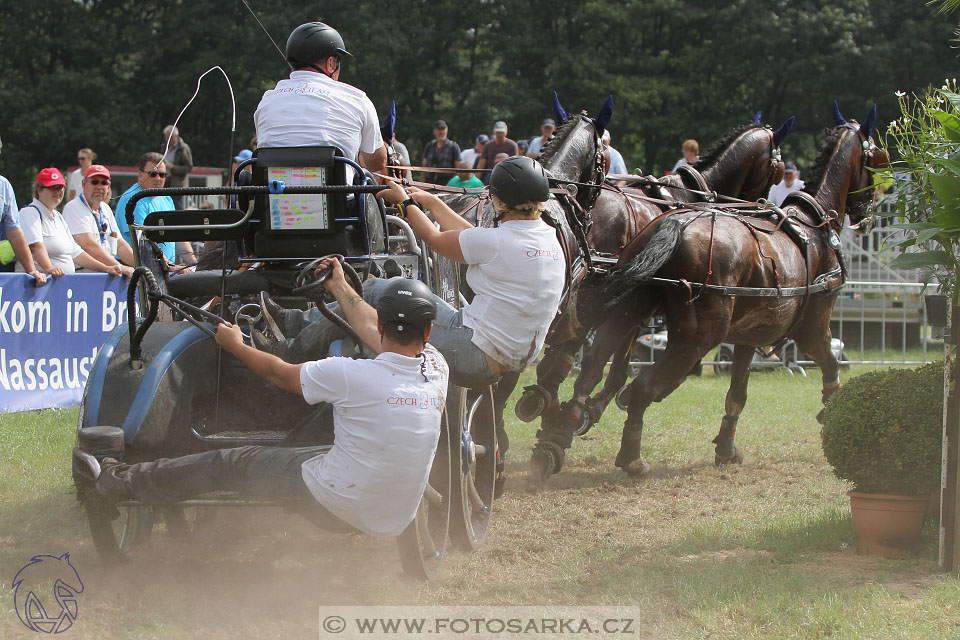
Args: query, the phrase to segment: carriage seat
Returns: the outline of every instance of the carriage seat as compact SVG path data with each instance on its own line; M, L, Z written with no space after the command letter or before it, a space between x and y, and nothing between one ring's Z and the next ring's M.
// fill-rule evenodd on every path
M346 255L367 254L364 240L363 226L358 216L360 198L344 193L305 195L266 194L256 196L254 200L254 214L253 255L260 259L281 258L310 259L336 253ZM343 154L337 147L259 147L253 171L253 182L257 185L269 185L272 181L281 180L288 186L347 185L348 164L334 159ZM367 206L367 227L375 226L376 207ZM364 176L357 176L356 183L362 182Z

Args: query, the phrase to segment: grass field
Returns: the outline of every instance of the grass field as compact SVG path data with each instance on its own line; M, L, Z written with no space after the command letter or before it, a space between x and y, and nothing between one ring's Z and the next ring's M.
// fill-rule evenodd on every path
M806 379L777 372L755 372L737 436L746 458L743 466L715 469L711 441L719 425L726 382L707 368L647 413L644 455L657 468L652 477L631 480L612 466L624 414L612 406L599 426L575 443L564 470L539 491L530 486L525 467L536 427L512 420L508 494L497 502L493 537L479 553L452 553L441 580L425 585L401 577L394 543L362 536L330 536L277 509L241 509L220 514L190 541L173 541L159 529L142 553L123 566L104 566L94 552L82 513L75 507L69 469L77 411L44 411L0 416L0 583L0 638L35 637L16 618L10 580L32 555L69 553L85 585L76 624L62 638L318 638L318 605L485 605L495 612L498 605L616 605L630 608L638 635L655 638L762 638L951 639L960 637L960 579L937 572L935 524L929 523L922 545L907 560L886 560L856 555L845 485L833 476L822 455L815 415L819 408L819 375L814 369Z

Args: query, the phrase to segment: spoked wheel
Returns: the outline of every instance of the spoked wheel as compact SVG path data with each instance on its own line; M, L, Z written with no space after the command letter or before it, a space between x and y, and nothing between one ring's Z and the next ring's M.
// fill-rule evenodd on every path
M119 506L114 509L104 509L97 500L86 498L83 503L94 545L103 560L112 561L129 559L137 550L148 542L151 536L154 520L150 507L142 505L130 506Z
M426 488L414 519L397 539L401 564L406 574L421 580L432 580L438 575L446 554L453 499L451 495L455 479L450 470L460 467L458 462L455 467L451 461L459 460L456 440L451 438L449 414L445 412L437 450Z
M729 347L725 345L720 345L714 359L714 371L715 375L729 375L733 359L733 350Z
M492 513L498 458L498 448L492 390L488 387L475 397L471 394L469 398L465 389L452 387L447 409L452 422L455 416L460 417L460 457L461 469L458 482L454 482L451 528L451 538L459 548L470 551L479 548L486 539Z

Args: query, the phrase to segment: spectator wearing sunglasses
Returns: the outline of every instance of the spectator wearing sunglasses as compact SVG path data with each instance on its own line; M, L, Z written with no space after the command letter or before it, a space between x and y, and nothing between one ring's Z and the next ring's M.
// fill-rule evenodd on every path
M71 173L67 186L67 195L66 200L68 203L74 200L82 191L82 181L90 167L97 158L97 154L89 148L83 148L78 151L77 157L79 168Z
M74 239L83 250L101 262L109 265L118 264L117 255L124 264L120 266L128 278L132 273L134 261L131 247L120 235L113 212L106 200L111 181L110 171L104 166L95 164L90 166L81 182L81 191L77 198L67 203L63 210L63 216Z
M119 276L124 275L120 264L107 265L88 254L75 242L62 215L56 209L64 197L66 184L63 174L57 169L52 167L40 170L35 185L35 197L30 204L21 209L20 216L24 237L30 248L36 265L46 273L56 278L65 274L74 273L77 266L91 270ZM21 272L24 268L18 261L17 270Z
M126 220L126 209L127 203L133 195L144 189L151 189L162 188L167 175L163 156L156 152L148 152L141 157L138 166L138 182L127 190L119 199L115 213L115 217L118 229L126 243L132 246L129 227ZM175 209L174 203L170 196L154 196L140 199L137 203L134 212L134 219L137 224L142 224L148 215L155 211L171 211ZM161 250L169 263L175 263L176 255L175 242L158 243Z

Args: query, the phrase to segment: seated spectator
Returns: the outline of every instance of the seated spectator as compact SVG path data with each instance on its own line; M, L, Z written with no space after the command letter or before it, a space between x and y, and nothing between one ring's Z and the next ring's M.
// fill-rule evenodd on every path
M498 164L498 163L511 157L508 153L503 152L497 154L494 159L494 165Z
M467 162L460 161L456 167L464 170L457 174L448 182L446 186L462 188L484 188L483 182L470 170L471 168Z
M63 217L77 244L89 255L107 265L118 264L117 256L126 265L134 265L134 259L131 247L120 235L113 212L106 200L105 196L111 182L110 171L104 165L91 165L82 181L78 197L66 204L63 211ZM122 266L127 278L132 274L133 266Z
M46 273L56 278L62 275L75 272L75 265L91 270L119 276L123 275L123 270L120 264L107 265L86 253L75 241L63 217L56 209L64 197L66 183L63 175L57 168L46 168L39 172L35 185L35 197L32 203L20 209L20 217L24 236L33 256L36 265ZM17 262L17 271L23 271L22 264Z

